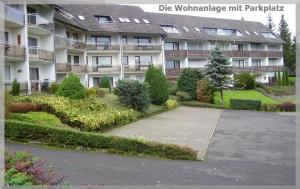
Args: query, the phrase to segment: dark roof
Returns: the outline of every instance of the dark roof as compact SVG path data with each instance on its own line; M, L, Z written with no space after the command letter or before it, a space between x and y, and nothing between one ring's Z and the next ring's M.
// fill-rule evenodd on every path
M74 16L74 18L67 18L57 11L55 13L55 19L65 22L89 31L115 32L124 33L162 34L160 35L166 35L170 39L204 40L238 41L255 42L285 43L281 38L273 38L275 39L266 38L259 33L264 32L271 32L268 28L259 22L225 19L193 16L170 14L156 13L144 12L140 7L123 5L101 4L91 5L85 4L87 5L58 5L63 9ZM209 35L201 29L204 27L230 29L235 29L241 32L244 36L231 36ZM94 17L94 15L111 16L116 23L104 24L99 24ZM160 25L175 25L180 32L176 34L174 33L167 33L161 29ZM123 23L119 21L118 17L126 17L130 19L132 23ZM81 21L78 19L78 15L82 15L85 17L85 21ZM142 22L139 24L134 22L133 17L138 19ZM143 23L142 19L146 19L150 21L150 24ZM182 26L188 27L189 31L185 31ZM193 28L197 27L202 31L198 32ZM258 35L254 34L254 31L258 33ZM245 32L248 31L250 35Z

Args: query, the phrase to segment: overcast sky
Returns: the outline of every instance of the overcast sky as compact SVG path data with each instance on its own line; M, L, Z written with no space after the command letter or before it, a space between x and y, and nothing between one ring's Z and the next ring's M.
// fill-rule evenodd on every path
M289 28L293 35L295 35L296 28L296 24L295 5L291 4L289 5L285 5L283 4L279 6L284 6L284 11L263 12L257 11L246 11L230 12L228 11L219 13L213 12L209 12L191 11L187 12L179 11L175 11L173 5L173 11L159 11L159 5L157 4L139 4L136 6L140 6L144 11L151 12L169 13L172 14L181 14L198 16L211 17L221 18L234 19L241 19L242 17L246 20L251 21L257 21L266 24L267 20L267 17L268 13L271 13L274 23L276 26L276 30L277 32L278 24L279 23L282 13L285 17L285 20L288 22ZM231 6L233 5L227 4L218 4L218 5L223 6ZM203 6L206 4L197 4ZM217 4L211 4L216 6Z

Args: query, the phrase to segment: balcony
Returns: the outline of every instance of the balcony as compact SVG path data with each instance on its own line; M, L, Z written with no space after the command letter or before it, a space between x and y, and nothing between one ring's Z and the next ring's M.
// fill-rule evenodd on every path
M29 57L30 61L35 61L40 62L38 61L50 62L54 62L54 53L50 51L41 49L37 47L29 47Z
M11 7L7 5L4 6L5 18L5 26L8 27L15 27L24 26L25 20L25 16L23 12L15 8Z
M118 73L118 75L121 71L121 66L119 65L112 65L108 66L89 66L88 68L88 72L90 72L100 74L113 74Z
M106 44L92 43L88 43L87 46L86 50L87 49L89 51L115 51L119 52L120 50L120 44Z
M68 64L68 66L67 64L68 68L66 68L72 72L77 73L86 73L87 71L87 66L85 65L72 65Z
M165 50L165 58L169 60L178 60L183 59L187 57L187 50Z
M282 66L250 66L246 67L232 67L232 69L233 73L237 73L248 72L254 73L269 72L274 72L279 70L282 71L284 70L284 67Z
M166 69L166 76L169 77L178 77L181 73L181 69L179 68L174 68L176 69L168 68L170 69Z
M147 71L149 64L145 64L144 62L144 64L128 65L123 65L124 71L124 73L145 73ZM162 65L154 65L154 67L159 68L161 69L162 67Z
M14 45L6 43L1 43L1 49L3 49L4 55L6 59L14 61L22 61L26 59L26 56L25 47L23 46Z
M39 15L40 14L35 13L33 14L29 14L27 15L28 19L28 30L30 33L34 33L40 35L47 35L52 34L53 30L53 23Z
M251 50L250 52L250 56L253 57L267 57L268 55L268 51L262 51L264 50L259 51L255 51Z
M250 57L250 51L241 51L233 50L231 51L226 51L225 54L230 57Z
M69 39L67 37L63 36L55 35L55 45L58 46L69 46Z
M77 50L85 50L86 48L87 47L85 42L71 39L68 39L68 45L69 47L74 49Z
M278 58L283 57L283 52L281 51L268 51L268 57L273 58Z
M162 49L161 45L157 45L145 44L146 45L140 44L135 44L133 45L123 45L123 51L140 51L144 52L151 51L161 51Z
M57 63L55 64L56 72L62 73L69 72L71 68L69 67L71 66L66 63Z
M209 55L210 51L206 50L188 50L187 54L188 58L207 58Z

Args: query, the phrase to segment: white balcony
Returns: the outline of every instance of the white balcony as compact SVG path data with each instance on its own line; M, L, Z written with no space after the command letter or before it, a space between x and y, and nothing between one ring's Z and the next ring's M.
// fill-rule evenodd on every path
M28 14L27 16L28 20L28 30L31 34L32 33L39 35L49 35L53 33L53 23L48 20L45 18L36 13L32 14Z
M7 5L4 6L5 16L5 26L7 27L11 27L11 28L24 26L24 21L25 16L23 12L15 8L11 7Z

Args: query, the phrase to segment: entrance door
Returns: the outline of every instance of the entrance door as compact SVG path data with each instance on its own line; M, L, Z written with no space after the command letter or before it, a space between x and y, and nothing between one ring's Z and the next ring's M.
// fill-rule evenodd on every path
M40 90L39 81L39 72L38 68L30 68L30 75L31 87L31 91L38 91Z
M95 87L99 87L100 83L100 78L98 77L94 77L93 80L93 86Z

